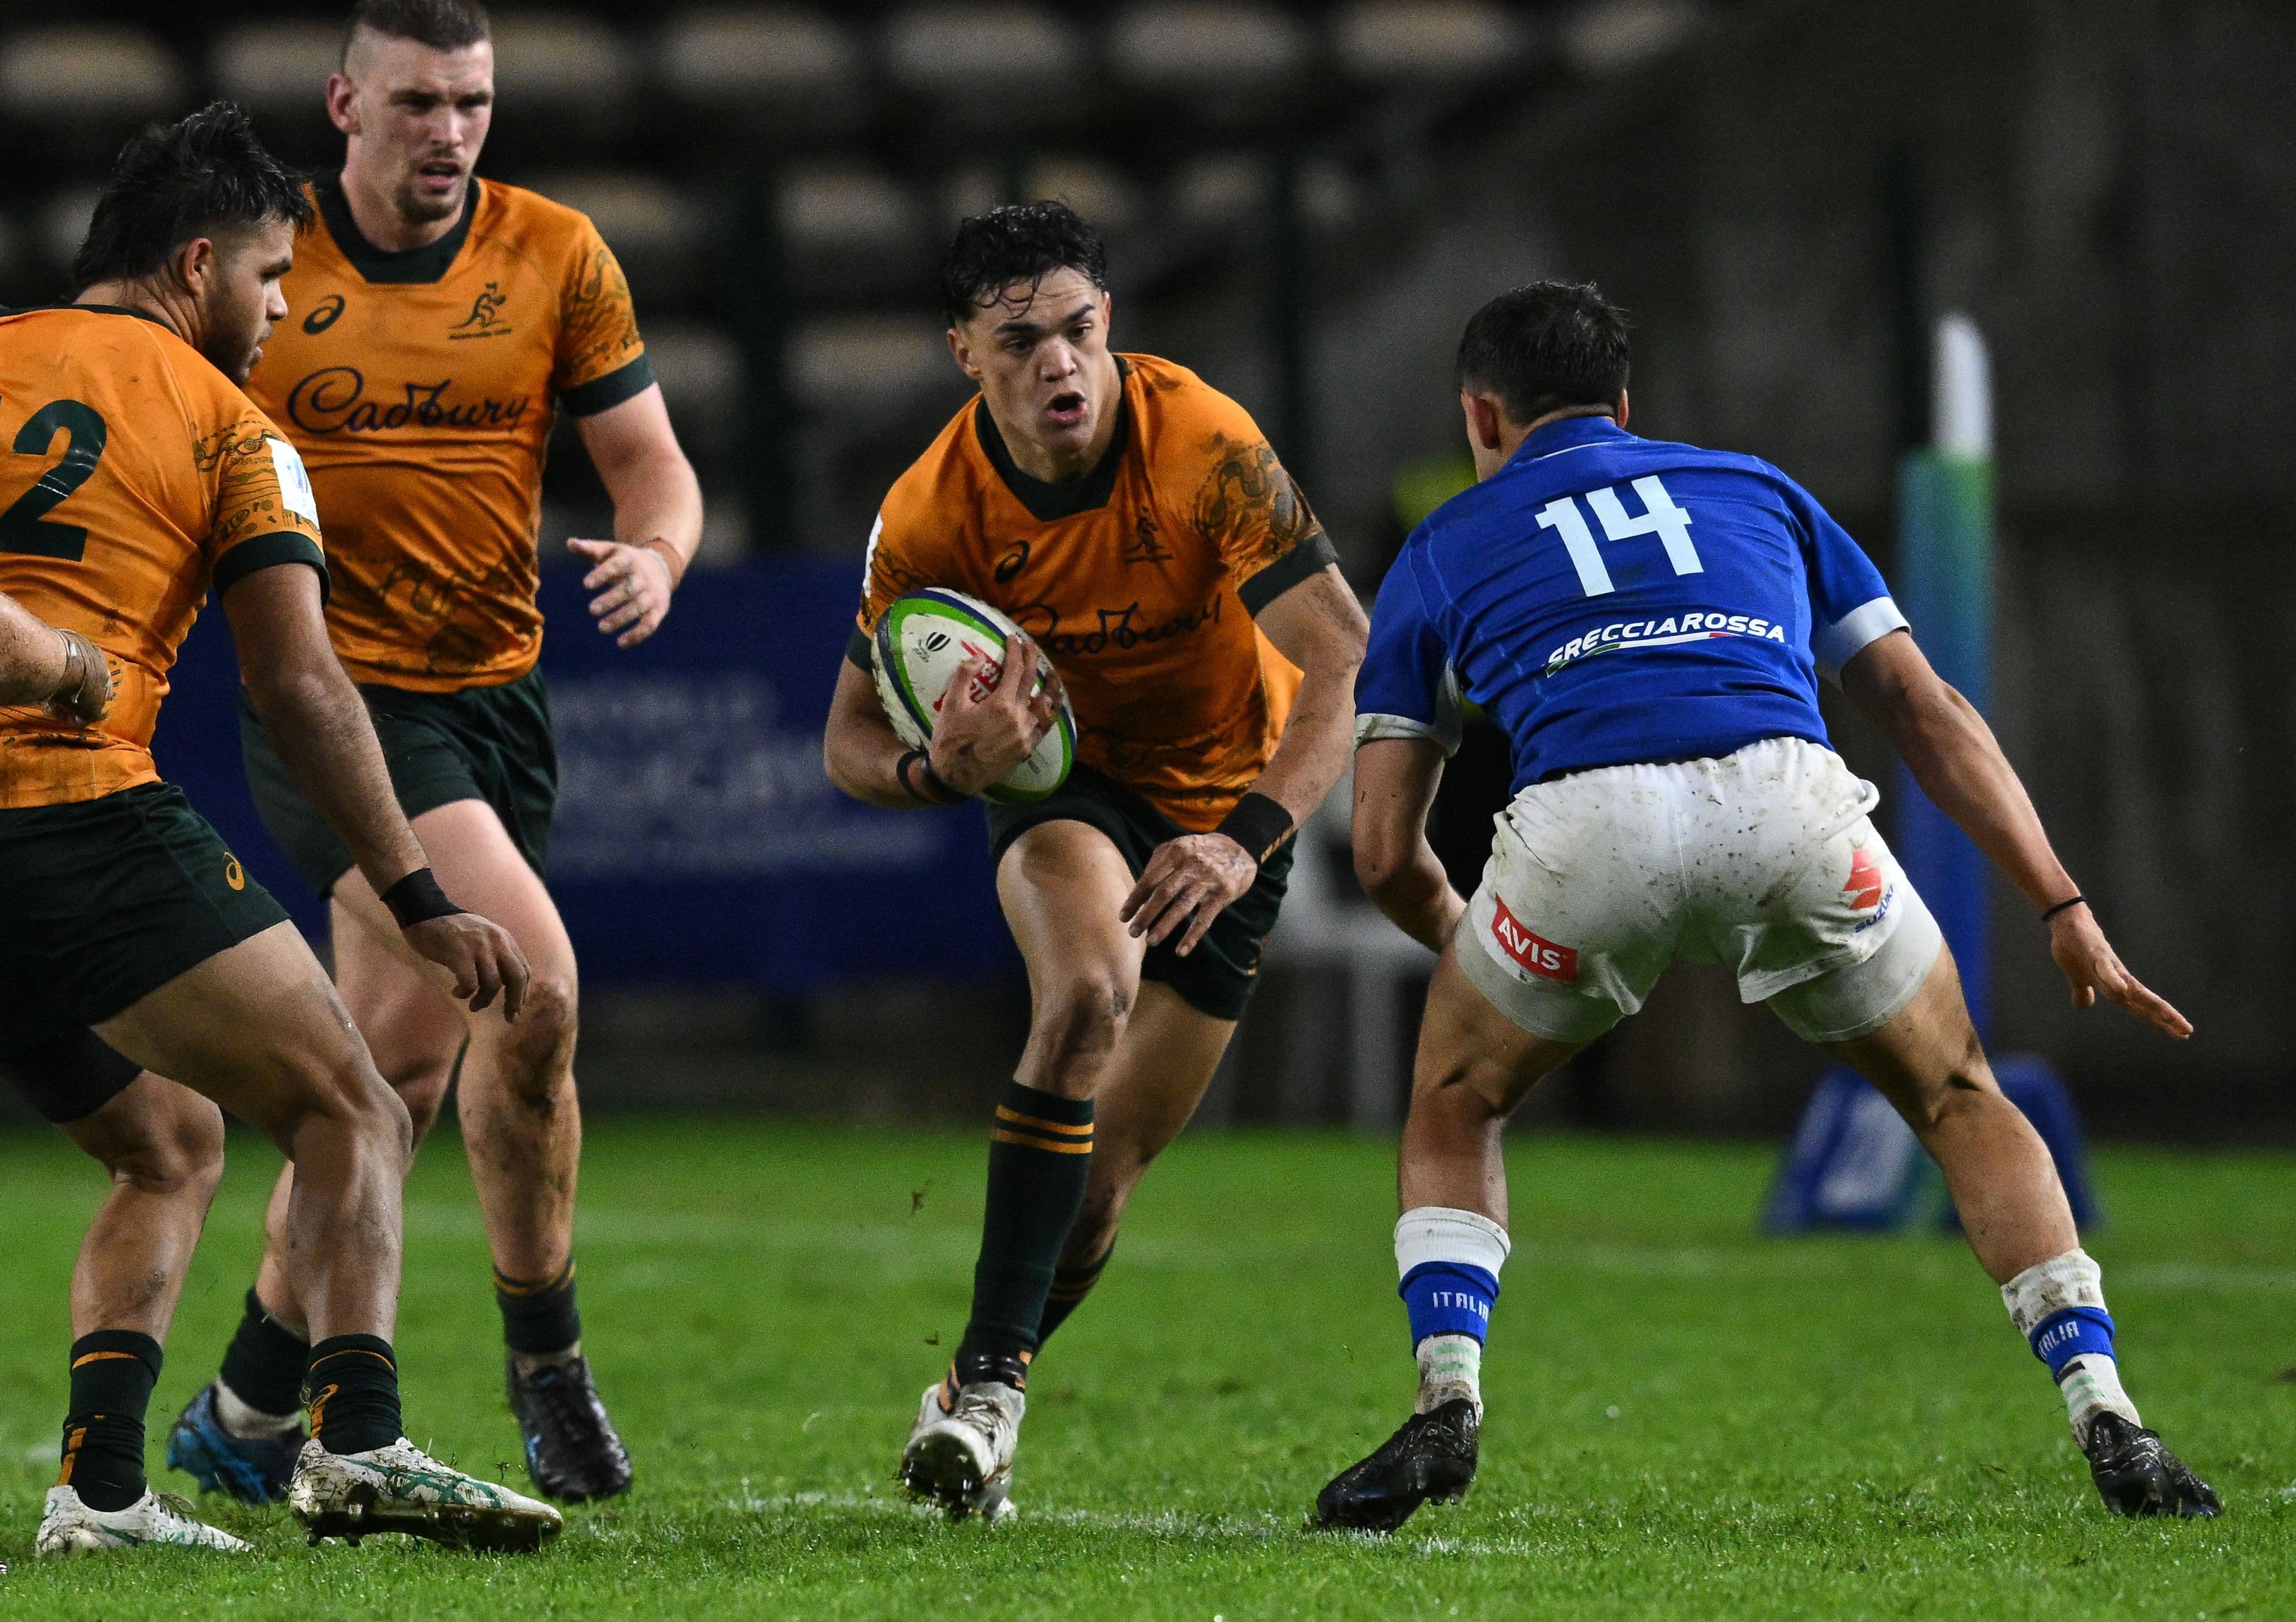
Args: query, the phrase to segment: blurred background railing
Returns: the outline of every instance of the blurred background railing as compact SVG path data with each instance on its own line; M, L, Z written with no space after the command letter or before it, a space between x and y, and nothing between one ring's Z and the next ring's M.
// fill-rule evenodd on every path
M942 4L496 7L500 108L481 171L585 209L624 261L674 416L710 498L706 563L655 645L633 657L601 646L557 579L548 651L569 769L554 870L586 964L584 1085L595 1103L726 1103L888 1113L971 1109L1017 1051L1025 997L992 905L973 813L892 819L839 802L818 776L817 732L876 499L966 393L942 346L930 268L951 221L1009 198L1064 195L1109 233L1120 344L1177 357L1247 404L1308 485L1366 596L1412 521L1464 479L1447 371L1460 323L1492 291L1545 274L1596 278L1636 315L1636 428L1762 454L1811 487L1890 567L1894 467L1926 425L1926 333L1941 311L1970 312L1994 355L1999 537L1993 719L2123 951L2201 1029L2173 1048L2103 1014L2073 1017L2022 903L2000 896L1993 1006L2000 1043L2056 1059L2102 1130L2178 1137L2292 1136L2292 872L2283 845L2296 727L2289 589L2296 577L2296 332L2284 272L2296 248L2296 16L2263 0L1581 0L1037 5ZM338 4L0 6L0 302L56 297L110 153L135 125L226 94L249 105L282 153L314 168L340 157L319 99L340 46ZM1410 1032L1410 951L1382 945L1345 869L1343 815L1326 814L1262 995L1206 1109L1210 1118L1359 1118L1398 1081ZM1766 1131L1789 1120L1817 1066L1718 976L1679 971L1642 1019L1576 1063L1533 1110L1592 1125ZM160 738L160 758L286 897L301 898L235 796L228 651L203 626ZM1505 779L1503 750L1484 734L1454 765L1437 819L1447 858L1470 881ZM543 537L604 533L604 496L576 445L553 457ZM1890 782L1879 741L1843 716L1840 741L1865 774Z

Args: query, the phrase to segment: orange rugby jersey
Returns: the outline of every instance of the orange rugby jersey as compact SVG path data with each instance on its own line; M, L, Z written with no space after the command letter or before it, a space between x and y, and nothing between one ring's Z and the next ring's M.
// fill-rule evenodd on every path
M124 310L70 307L0 313L0 589L45 621L87 635L104 652L115 680L115 703L106 721L86 729L53 720L39 707L0 707L0 807L82 802L159 779L149 748L171 666L211 586L222 592L255 569L283 562L307 562L326 578L313 495L296 452L244 394L194 349L157 322Z
M523 190L475 178L460 222L434 245L396 254L375 250L357 231L336 179L315 185L320 219L301 239L283 287L290 307L249 387L303 454L326 521L334 585L329 618L335 650L356 681L436 692L503 683L524 675L537 660L544 623L536 602L542 471L556 407L587 415L632 398L652 382L626 282L616 261L586 216Z
M1079 760L1128 785L1180 825L1199 832L1214 827L1272 758L1300 676L1259 633L1250 618L1282 593L1336 560L1330 540L1247 412L1182 366L1150 356L1121 355L1120 418L1108 453L1092 472L1070 483L1046 485L1018 471L983 400L962 410L889 493L873 534L853 659L868 663L866 635L897 596L928 586L956 588L1000 608L1036 638L1065 682L1077 717Z

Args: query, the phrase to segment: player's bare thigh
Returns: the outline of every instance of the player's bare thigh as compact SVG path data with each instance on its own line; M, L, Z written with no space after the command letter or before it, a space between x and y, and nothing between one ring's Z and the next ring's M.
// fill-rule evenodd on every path
M1431 980L1414 1061L1412 1098L1399 1155L1398 1188L1402 1209L1433 1205L1477 1210L1503 1224L1508 1218L1503 1161L1497 1152L1497 1140L1507 1117L1538 1083L1583 1047L1525 1030L1507 1017L1469 980L1457 963L1456 940L1442 952Z
M1032 1007L1030 1036L1015 1075L1023 1085L1064 1096L1090 1097L1130 1018L1139 990L1144 945L1129 935L1118 913L1135 880L1123 857L1105 834L1084 823L1062 820L1038 823L1014 839L999 863L996 878L1000 903L1028 970Z
M355 869L333 886L339 980L362 1028L373 1033L379 1064L394 1077L425 1061L450 1065L465 1033L476 1040L511 1040L549 1051L571 1041L578 995L575 955L560 914L541 880L529 867L490 806L472 799L424 812L412 823L444 890L456 904L494 920L515 938L533 972L525 1007L515 1025L505 1029L500 1005L467 1016L447 996L442 972L414 955L373 889ZM411 1021L402 1032L390 1028L401 1014Z
M268 1135L291 1156L293 1132L313 1114L381 1110L404 1126L404 1114L381 1082L342 1001L293 924L283 922L203 961L96 1028L98 1035L143 1068L174 1078Z

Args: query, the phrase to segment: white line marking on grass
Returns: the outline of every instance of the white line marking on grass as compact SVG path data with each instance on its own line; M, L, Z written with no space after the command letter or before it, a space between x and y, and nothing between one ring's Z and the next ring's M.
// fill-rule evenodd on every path
M1213 1543L1276 1542L1301 1534L1298 1522L1271 1513L1246 1519L1177 1511L1113 1512L1078 1509L1037 1509L1015 1502L1014 1522L1017 1526L1049 1525ZM732 1511L762 1515L823 1509L926 1521L944 1519L937 1506L892 1495L814 1491L760 1495L748 1492L725 1502ZM1371 1533L1338 1530L1317 1534L1317 1539L1412 1554L1517 1559L1535 1557L1539 1552L1532 1544L1518 1539L1448 1538L1441 1536L1391 1538Z

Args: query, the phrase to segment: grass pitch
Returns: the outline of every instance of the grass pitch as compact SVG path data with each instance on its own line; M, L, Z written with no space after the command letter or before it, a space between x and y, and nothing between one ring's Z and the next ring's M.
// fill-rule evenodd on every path
M2059 1402L1966 1251L1945 1240L1767 1241L1749 1232L1772 1157L1767 1150L1546 1137L1514 1146L1514 1246L1484 1375L1490 1408L1480 1480L1464 1506L1425 1511L1394 1539L1328 1538L1297 1529L1319 1486L1399 1421L1412 1389L1403 1314L1392 1293L1390 1149L1336 1135L1218 1135L1184 1142L1147 1180L1107 1281L1039 1364L1007 1528L948 1527L905 1507L890 1473L916 1400L961 1331L980 1199L981 1135L699 1120L595 1123L586 1160L579 1257L589 1351L637 1462L638 1490L616 1506L572 1512L565 1536L538 1558L467 1556L392 1538L310 1550L287 1517L209 1507L261 1552L244 1561L178 1554L35 1562L29 1551L62 1413L67 1271L100 1176L56 1137L0 1135L0 1229L8 1239L0 1370L0 1617L71 1618L1165 1617L1208 1621L1261 1617L2287 1617L2296 1607L2296 1389L2276 1378L2296 1356L2296 1159L2112 1151L2097 1168L2112 1225L2096 1235L2133 1394L2226 1500L2219 1522L2132 1525L2106 1516L2070 1442ZM482 1241L457 1143L442 1136L425 1153L410 1192L407 1280L399 1339L414 1438L466 1466L520 1483ZM253 1262L256 1216L276 1157L242 1137L174 1332L151 1427L155 1471L168 1420L215 1365Z

